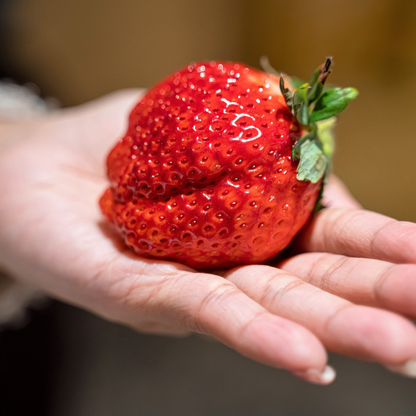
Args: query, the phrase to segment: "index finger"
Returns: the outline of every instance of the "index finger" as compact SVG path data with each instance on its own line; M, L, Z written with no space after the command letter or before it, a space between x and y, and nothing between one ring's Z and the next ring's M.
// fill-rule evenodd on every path
M328 208L319 212L298 236L294 243L294 250L302 252L326 252L348 256L370 258L398 263L416 263L416 224L409 222L398 221L383 215L361 209Z

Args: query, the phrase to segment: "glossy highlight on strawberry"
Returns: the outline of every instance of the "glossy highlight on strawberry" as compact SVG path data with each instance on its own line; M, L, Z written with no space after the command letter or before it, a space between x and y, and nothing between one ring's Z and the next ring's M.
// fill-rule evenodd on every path
M110 153L107 162L108 174L111 184L100 200L101 209L109 221L122 236L127 246L142 256L181 262L197 269L209 269L264 262L274 257L285 248L309 219L317 200L322 180L315 182L296 179L299 161L292 158L292 147L305 134L305 130L288 107L279 87L279 78L239 63L205 62L191 65L175 73L148 91L130 114L128 130Z

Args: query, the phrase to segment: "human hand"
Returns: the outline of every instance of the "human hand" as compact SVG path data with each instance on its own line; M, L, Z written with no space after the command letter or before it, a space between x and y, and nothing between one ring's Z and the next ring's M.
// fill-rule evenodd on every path
M416 317L415 265L416 261L416 228L414 224L396 222L383 216L362 210L336 180L327 189L326 198L333 206L318 214L293 244L294 255L276 267L260 265L239 267L223 273L224 277L196 272L184 265L140 258L125 247L116 234L107 226L98 207L98 199L107 184L104 166L105 156L123 131L127 112L138 99L137 91L124 91L77 108L65 110L47 118L6 129L9 136L26 138L17 145L11 144L0 154L0 264L20 279L36 285L55 297L93 312L107 319L128 325L142 332L179 335L194 331L212 336L248 357L268 365L289 370L299 377L322 384L330 383L335 375L326 365L326 349L349 356L370 360L414 372L416 356L416 331L412 323L401 315Z

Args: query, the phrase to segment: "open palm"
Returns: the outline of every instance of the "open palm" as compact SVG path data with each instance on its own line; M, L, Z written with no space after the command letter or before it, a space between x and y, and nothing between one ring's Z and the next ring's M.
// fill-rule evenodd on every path
M416 225L397 221L362 209L335 178L328 187L325 197L330 207L320 212L291 246L293 256L274 267L262 265L241 267L223 272L223 276L198 273L184 265L140 258L129 250L105 223L98 207L98 198L107 185L104 164L106 154L123 131L127 113L138 97L138 91L123 91L83 106L59 112L44 119L22 124L8 130L21 140L0 153L0 264L20 279L35 284L53 296L144 332L178 335L193 331L211 335L246 356L271 366L287 369L299 377L323 384L333 381L333 374L326 364L326 350L366 360L376 361L402 372L416 373L416 329L409 319L416 316Z

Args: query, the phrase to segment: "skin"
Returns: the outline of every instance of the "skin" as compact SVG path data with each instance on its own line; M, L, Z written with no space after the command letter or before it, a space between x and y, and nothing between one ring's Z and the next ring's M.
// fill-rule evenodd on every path
M105 156L126 127L128 111L138 99L138 91L122 91L76 108L61 111L34 121L0 125L1 146L0 153L0 266L19 279L37 286L54 297L145 333L183 335L193 332L210 335L249 358L274 367L287 369L300 378L323 384L333 381L321 377L327 362L327 350L348 356L397 367L416 359L416 329L409 319L416 317L416 224L397 221L362 209L338 179L332 178L326 190L324 203L331 206L317 214L291 246L291 257L273 267L261 265L239 267L216 274L197 273L184 265L140 258L125 247L119 238L106 224L96 202L107 185L104 163Z

